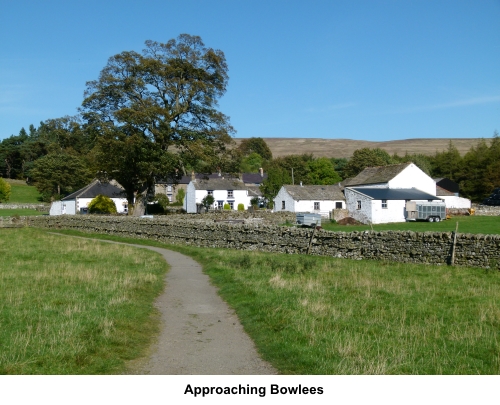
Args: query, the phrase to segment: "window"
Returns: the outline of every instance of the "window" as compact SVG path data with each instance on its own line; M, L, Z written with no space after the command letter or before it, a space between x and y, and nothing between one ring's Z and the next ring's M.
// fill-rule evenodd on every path
M228 201L228 203L230 207L231 210L234 210L234 201Z
M285 201L282 201L282 210L285 210Z
M382 200L382 209L387 209L388 207L387 200Z
M229 198L234 198L233 191L234 190L228 190L227 193L228 193L227 196Z
M207 190L207 194L210 195L214 196L213 195L213 190Z
M166 190L167 188L167 192L172 192L172 185L167 185Z
M336 202L335 205L335 209L342 209L342 202Z
M320 210L320 202L314 202L314 210Z
M357 200L357 210L360 210L361 208L361 200Z
M217 209L222 210L223 208L223 201L217 201Z

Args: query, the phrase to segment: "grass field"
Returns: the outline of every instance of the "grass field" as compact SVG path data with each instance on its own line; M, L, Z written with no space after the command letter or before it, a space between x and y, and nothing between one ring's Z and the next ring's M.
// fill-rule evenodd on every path
M47 214L46 212L36 211L38 210L32 209L1 209L1 205L0 208L0 217L21 216L30 216Z
M438 223L420 222L408 222L373 225L374 231L401 230L409 230L417 232L433 231L440 232L448 232L455 231L456 223L459 222L458 233L491 234L500 234L500 216L458 216ZM324 230L345 232L371 230L370 225L341 225L328 223L328 220L322 220L322 226Z
M0 230L0 374L111 374L123 371L127 360L139 357L149 346L153 336L158 332L158 320L153 305L154 298L162 291L167 266L161 256L146 250L97 242L51 235L38 229L18 229Z
M367 261L356 261L319 257L263 253L175 246L171 248L192 256L203 265L204 270L220 290L220 294L234 309L262 355L283 374L500 374L500 273L483 269L420 265ZM92 235L98 238L120 240L126 239L101 235ZM133 240L142 244L162 245L153 241ZM63 231L70 234L80 234L73 231Z
M30 203L35 204L40 203L40 195L38 191L34 186L30 186L26 184L26 182L22 180L3 179L11 185L11 195L8 203Z

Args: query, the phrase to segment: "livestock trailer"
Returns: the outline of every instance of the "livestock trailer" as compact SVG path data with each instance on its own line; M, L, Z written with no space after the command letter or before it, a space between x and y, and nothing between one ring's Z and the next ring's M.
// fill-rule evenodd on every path
M431 222L439 222L446 219L446 205L444 201L432 202L406 201L405 212L406 221L414 221L421 220Z
M296 223L304 226L321 226L321 216L320 214L308 213L297 213L296 216Z

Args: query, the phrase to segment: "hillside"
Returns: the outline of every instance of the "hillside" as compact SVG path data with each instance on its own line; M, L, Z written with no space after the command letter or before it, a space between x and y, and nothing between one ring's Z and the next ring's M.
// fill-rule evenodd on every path
M294 138L264 138L272 152L274 157L292 154L312 153L316 157L323 157L348 158L352 156L354 150L367 147L370 148L380 148L385 150L391 155L395 153L401 156L408 152L409 154L420 153L427 155L433 155L438 152L448 149L450 139L462 155L478 142L479 138L446 138L428 139L422 138L380 142L364 141L344 139ZM235 139L237 145L243 139Z

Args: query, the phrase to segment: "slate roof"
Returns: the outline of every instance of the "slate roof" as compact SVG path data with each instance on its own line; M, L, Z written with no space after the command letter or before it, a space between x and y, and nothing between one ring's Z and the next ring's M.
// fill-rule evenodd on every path
M436 185L444 189L453 193L459 193L459 184L455 182L448 178L434 178Z
M286 185L282 187L284 187L288 193L292 196L295 201L308 200L330 200L345 201L345 198L340 186L338 185L302 185L304 186L296 185Z
M96 179L88 185L77 191L61 199L63 201L72 200L78 198L94 198L98 195L104 195L111 198L125 198L125 194L123 189L112 184L108 182L102 182Z
M424 192L415 188L403 189L375 188L360 188L350 187L348 188L357 192L365 195L375 200L440 200L440 198Z
M209 174L205 173L196 173L194 178L198 180L215 179L238 179L238 176L231 174L226 173L222 173L220 177L218 173L213 173ZM266 172L263 177L258 173L242 173L242 178L244 183L260 184L268 177ZM191 175L181 176L177 181L177 184L188 184L192 179ZM159 184L166 183L174 183L173 179L163 179L158 181Z
M455 193L451 191L445 189L437 185L436 186L436 196L455 196Z
M382 183L386 183L391 180L400 173L407 167L411 164L411 162L401 164L384 166L370 167L366 168L355 177L354 178L346 179L343 183L343 185L348 187L351 186L373 184Z
M247 190L248 188L241 180L237 179L223 179L218 177L216 178L211 178L204 180L196 179L193 183L195 189L200 190Z
M242 173L242 179L244 183L260 184L268 177L266 172L261 177L260 173Z

